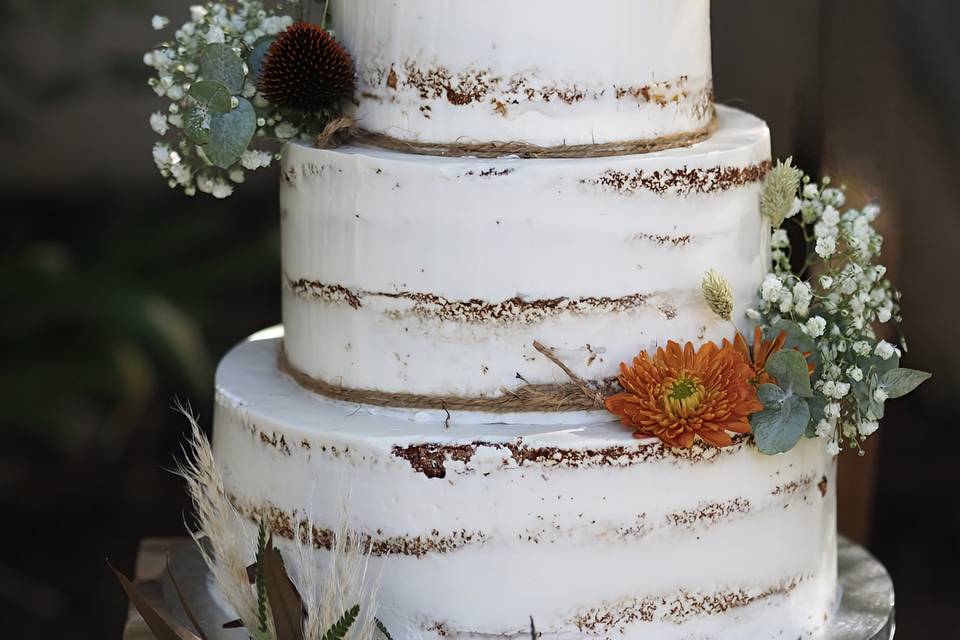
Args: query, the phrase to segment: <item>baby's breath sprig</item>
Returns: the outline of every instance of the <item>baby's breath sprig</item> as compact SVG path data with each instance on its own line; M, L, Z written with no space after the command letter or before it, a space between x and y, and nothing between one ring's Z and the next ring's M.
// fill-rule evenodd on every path
M883 238L872 225L881 211L876 205L843 210L846 201L844 189L831 186L828 177L819 185L805 175L791 194L792 202L784 217L800 227L805 243L805 258L800 272L791 269L790 244L786 231L775 224L771 235L772 267L759 287L758 304L745 313L771 334L786 331L793 346L810 353L816 366L813 381L814 396L810 403L811 417L807 435L827 439L830 452L838 453L844 440L854 448L877 429L886 400L907 394L930 377L929 373L899 367L899 359L907 347L902 338L896 346L878 337L874 327L891 322L900 323L900 294L885 276L886 268L878 262ZM761 203L777 202L777 211L782 210L784 180L766 180Z
M163 140L153 146L153 160L171 188L181 188L189 196L199 191L221 199L231 195L235 184L244 182L246 172L269 166L277 157L277 143L314 136L322 130L330 114L294 112L271 103L257 87L261 68L276 37L295 24L287 9L296 7L294 3L269 5L260 0L237 0L233 2L210 2L190 7L190 20L175 31L173 39L162 43L144 56L144 63L156 72L147 82L155 93L169 101L166 109L155 112L149 118L150 126ZM155 30L167 29L169 19L155 15L151 23Z

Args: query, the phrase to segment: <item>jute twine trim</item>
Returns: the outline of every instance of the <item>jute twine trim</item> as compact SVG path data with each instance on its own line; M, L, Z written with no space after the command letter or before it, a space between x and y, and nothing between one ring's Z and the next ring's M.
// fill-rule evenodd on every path
M694 131L662 136L652 139L594 144L563 145L547 147L518 142L456 143L440 144L403 140L384 134L367 131L356 127L356 121L345 116L331 121L317 139L317 147L329 148L336 142L352 141L369 146L412 154L455 157L470 156L482 158L492 158L513 155L523 158L591 158L648 153L689 146L707 139L717 130L718 118L715 112L706 126Z
M568 384L527 384L514 388L503 388L501 397L472 397L427 395L349 388L315 378L297 369L290 362L282 345L278 351L278 368L303 388L330 398L346 402L398 408L476 411L495 413L580 411L602 409L605 395L614 391L612 382L604 382L594 386L576 376L546 347L535 341L534 347L563 369L572 380Z

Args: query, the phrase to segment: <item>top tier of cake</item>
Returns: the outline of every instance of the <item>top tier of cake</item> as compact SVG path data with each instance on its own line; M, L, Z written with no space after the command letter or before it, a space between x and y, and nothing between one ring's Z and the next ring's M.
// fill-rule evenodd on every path
M439 145L513 142L542 147L660 141L664 147L697 137L705 132L713 115L709 19L709 0L593 0L588 7L576 0L487 0L481 3L462 0L332 0L333 30L354 57L358 80L356 116L362 129L414 144Z

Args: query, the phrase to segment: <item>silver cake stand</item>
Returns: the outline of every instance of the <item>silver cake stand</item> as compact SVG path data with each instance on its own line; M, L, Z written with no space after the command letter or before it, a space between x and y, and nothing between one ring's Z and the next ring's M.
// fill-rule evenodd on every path
M838 611L815 639L819 640L891 640L895 633L893 584L885 568L863 548L841 537L838 550L839 583L842 593ZM152 600L159 601L183 622L186 618L169 578L157 571L165 563L164 556L169 558L170 568L199 622L210 640L247 640L248 636L243 629L223 630L221 624L233 618L211 595L208 572L193 543L185 540L177 540L162 548L154 544L152 561L144 556L144 546L138 559L138 575L141 579L142 588ZM153 637L133 610L124 634L124 640L145 640ZM152 564L154 576L144 575L143 564Z

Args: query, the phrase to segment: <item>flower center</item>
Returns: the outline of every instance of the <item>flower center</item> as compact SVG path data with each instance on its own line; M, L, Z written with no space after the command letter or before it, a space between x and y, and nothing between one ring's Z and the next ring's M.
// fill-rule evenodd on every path
M672 412L676 415L685 415L697 409L701 403L703 388L700 380L695 377L687 376L682 376L673 381L669 389L667 396Z
M685 400L698 393L699 381L694 378L684 377L676 380L673 384L670 394L671 399L680 401Z

